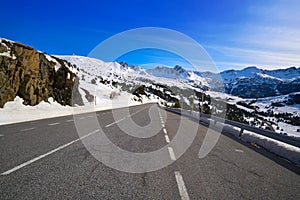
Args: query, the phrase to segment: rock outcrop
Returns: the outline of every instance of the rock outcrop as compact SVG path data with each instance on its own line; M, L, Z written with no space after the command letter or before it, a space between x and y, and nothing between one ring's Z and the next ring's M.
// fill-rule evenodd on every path
M12 101L17 96L24 98L24 105L35 105L42 101L48 101L48 97L53 97L58 102L63 105L83 104L81 97L78 90L78 78L69 68L73 67L70 63L55 57L40 52L29 46L3 39L0 39L0 106L2 108L7 101Z

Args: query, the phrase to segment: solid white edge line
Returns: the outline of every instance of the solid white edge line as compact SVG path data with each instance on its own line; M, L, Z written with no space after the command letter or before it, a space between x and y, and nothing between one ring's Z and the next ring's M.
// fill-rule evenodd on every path
M171 160L174 160L175 162L176 158L172 147L168 147L168 149L170 156Z
M123 118L112 123L105 126L105 127L109 127L120 122L121 122L121 121L126 119L124 116Z
M58 151L69 146L74 143L87 137L93 134L94 134L100 130L98 129L96 130L95 130L82 137L72 141L66 144L61 146L46 153L39 156L28 161L13 168L9 170L2 173L1 175L7 175L24 167L45 157Z
M142 111L147 109L149 107L146 107L130 115L131 116L133 116Z
M123 118L114 122L112 122L112 123L105 126L106 128L118 123L126 119L126 117L123 117ZM131 117L140 112L148 108L147 106L146 108L144 108L138 111L127 116L128 117L130 117L131 115Z
M169 143L170 143L170 140L168 135L165 135L166 142Z
M61 124L58 122L54 122L56 123L47 124L51 126Z
M183 178L179 171L175 171L175 176L179 191L180 195L182 200L188 200L190 199L186 188L185 184L183 180Z

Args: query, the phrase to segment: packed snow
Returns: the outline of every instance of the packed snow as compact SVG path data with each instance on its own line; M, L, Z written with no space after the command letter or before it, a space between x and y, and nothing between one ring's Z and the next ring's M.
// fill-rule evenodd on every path
M51 118L76 114L94 111L98 111L119 108L137 105L139 105L142 103L135 101L131 101L131 95L127 94L122 94L117 100L111 101L107 99L101 99L99 96L97 99L97 104L92 103L88 103L84 106L78 106L74 107L68 106L63 106L55 101L50 97L47 102L41 101L38 105L34 106L27 106L23 104L23 99L17 96L13 101L7 102L4 106L4 108L0 109L0 125L17 123L42 119ZM155 103L155 100L149 100L145 99L144 103Z
M300 165L300 148L273 139L265 136L260 135L256 133L246 130L241 131L241 128L219 122L214 123L212 119L201 117L201 121L209 125L209 127L219 131L223 131L232 135L237 138L245 141L251 143L253 143L260 146L273 153L283 157L298 165ZM200 115L196 112L183 112L185 116L186 115L192 116L194 118L198 120ZM179 109L175 109L173 110L178 110L179 113L183 113Z
M300 165L300 148L281 142L252 132L248 131L244 131L241 137L244 141L251 143L254 143L268 150L269 151L281 156L289 160L298 165Z

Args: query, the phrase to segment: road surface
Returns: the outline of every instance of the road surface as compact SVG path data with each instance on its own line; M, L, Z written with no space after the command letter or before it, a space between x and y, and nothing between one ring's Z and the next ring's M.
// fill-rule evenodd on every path
M222 134L213 150L203 159L198 158L199 150L208 128L187 118L183 117L190 126L198 129L197 134L192 144L180 158L177 154L176 149L168 148L163 158L174 160L172 164L156 171L141 173L130 173L118 171L103 164L93 157L83 144L82 140L96 136L98 130L88 124L93 118L93 113L88 113L76 118L86 124L87 134L83 137L77 133L73 116L68 116L0 126L0 199L300 199L300 169L287 161L263 150L232 138L226 134ZM118 119L114 119L112 110L103 111L94 113L107 137L115 144L128 151L144 153L160 149L169 144L176 135L181 118L179 115L164 111L156 105L152 104L130 107L130 115L126 117L122 116ZM122 132L118 125L132 120L140 126L147 126L150 122L149 111L150 107L155 107L157 114L157 122L153 126L154 129L161 125L159 133L148 138L135 138ZM189 137L189 129L186 129L186 137Z

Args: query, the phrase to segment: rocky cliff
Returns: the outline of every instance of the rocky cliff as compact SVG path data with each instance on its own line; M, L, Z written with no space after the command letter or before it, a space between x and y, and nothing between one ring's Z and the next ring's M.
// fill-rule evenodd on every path
M55 57L39 52L31 47L4 39L0 39L0 106L2 108L7 101L12 101L17 96L24 98L24 105L35 105L42 101L48 101L48 97L53 97L58 102L63 105L67 105L82 104L82 100L78 90L78 78L68 67L73 67L70 63Z

